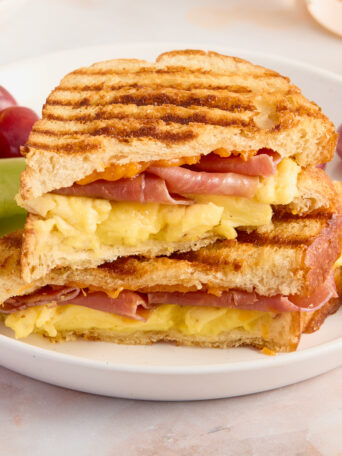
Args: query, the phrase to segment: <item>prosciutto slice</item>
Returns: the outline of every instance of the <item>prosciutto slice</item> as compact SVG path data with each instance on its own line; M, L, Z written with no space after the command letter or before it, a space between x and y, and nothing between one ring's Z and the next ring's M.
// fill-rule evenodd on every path
M315 311L319 309L331 299L338 297L332 272L323 284L310 297L277 295L271 297L261 296L255 293L233 290L223 293L219 296L200 291L184 293L178 292L155 292L143 294L127 290L121 291L117 298L113 298L101 291L85 293L80 288L66 287L54 287L46 286L28 295L18 296L7 299L3 304L0 311L6 314L13 313L33 306L46 304L53 305L73 304L119 315L141 321L145 321L144 317L138 313L140 308L147 309L162 304L174 304L182 306L201 306L231 308L272 312L284 312Z
M121 292L117 298L112 298L105 293L100 291L83 294L80 288L55 287L54 288L46 286L29 295L26 295L13 297L6 300L1 308L1 312L7 314L13 313L34 306L46 304L56 305L71 304L79 305L106 312L112 313L134 319L144 321L143 317L137 313L139 307L150 308L146 298L139 294L131 291L125 290Z
M336 289L336 286L334 278L333 271L332 271L325 282L315 291L314 295L310 296L290 296L290 299L293 304L300 308L301 311L310 311L317 310L325 304L332 298L337 298L338 296Z
M167 293L160 292L148 293L148 301L151 305L164 303L181 305L182 306L202 306L217 307L234 308L244 310L254 310L270 312L314 311L319 309L332 298L337 296L335 284L332 273L325 282L309 297L275 295L271 297L258 295L254 292L250 293L242 291L232 290L228 292L223 292L220 297L200 291L196 292L182 293L177 292Z
M18 296L12 297L6 300L3 304L1 308L1 312L7 314L19 311L34 306L47 304L53 302L64 303L76 297L80 292L80 288L66 287L54 287L46 286L28 295Z
M280 155L275 152L260 153L245 161L242 157L233 157L223 158L213 153L202 157L199 163L198 163L192 167L201 171L223 173L236 173L251 176L270 176L274 175L276 171L276 167L280 160Z
M259 180L258 177L254 177L233 173L211 173L194 171L181 167L155 167L153 166L148 168L148 172L158 176L166 181L167 187L171 193L182 194L208 194L234 196L253 197L257 190Z
M122 179L115 181L98 180L85 185L81 185L74 183L72 186L58 189L52 193L73 196L85 196L95 198L100 198L117 201L127 201L145 203L158 203L175 205L180 204L187 205L193 202L180 196L171 196L164 180L158 176L144 173L130 179Z
M146 309L150 308L146 298L139 294L128 290L124 290L119 294L117 298L112 298L104 292L92 292L85 295L81 293L76 297L67 302L69 304L73 304L88 307L93 309L111 313L142 321L146 320L142 316L137 313L138 309L140 306Z

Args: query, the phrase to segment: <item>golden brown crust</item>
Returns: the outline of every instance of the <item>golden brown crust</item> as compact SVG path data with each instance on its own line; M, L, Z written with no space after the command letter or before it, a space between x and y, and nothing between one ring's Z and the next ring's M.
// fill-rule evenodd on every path
M340 298L332 298L326 305L320 309L315 311L311 316L309 312L306 318L308 321L303 332L306 333L312 333L317 331L321 327L325 320L328 316L333 314L339 309L340 305Z
M321 231L319 235L315 238L307 249L304 261L305 265L308 269L307 279L308 285L312 290L316 288L318 284L323 282L331 271L332 265L337 260L340 255L341 250L342 232L342 216L340 215L333 218Z
M306 317L306 322L305 327L303 332L308 333L312 333L316 331L321 327L325 320L328 316L334 314L339 309L341 305L342 291L342 267L337 267L334 272L334 277L338 294L338 298L334 298L330 300L327 304L320 309L316 311L312 314L308 313L305 317Z
M148 334L141 333L133 336L125 336L112 334L108 331L86 331L62 332L55 338L48 337L51 342L60 342L74 340L77 338L81 338L92 341L102 341L128 345L150 345L156 343L172 343L179 346L189 346L207 348L218 348L223 349L241 347L243 346L258 349L267 348L276 352L288 352L295 351L298 345L300 338L300 334L290 333L291 328L287 328L289 332L288 339L282 343L278 340L274 339L270 340L264 338L260 335L251 335L244 331L235 331L220 335L220 337L212 338L185 336L179 333L174 332L170 334L159 332Z
M198 50L164 52L155 63L136 60L115 60L97 63L89 67L76 70L66 76L48 98L43 109L43 118L35 124L23 152L27 157L28 165L21 182L21 195L23 199L31 199L54 189L70 185L95 171L101 171L112 162L121 164L133 161L147 161L191 156L195 153L208 154L213 150L222 147L239 152L255 153L264 146L277 151L283 156L294 156L302 166L313 165L331 160L336 141L334 127L316 104L308 101L296 86L290 84L289 79L273 71L237 58Z

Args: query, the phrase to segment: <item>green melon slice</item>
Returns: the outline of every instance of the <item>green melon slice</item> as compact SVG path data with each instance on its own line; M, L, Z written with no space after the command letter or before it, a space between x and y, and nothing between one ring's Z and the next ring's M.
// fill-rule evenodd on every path
M0 159L0 224L2 217L11 217L15 215L25 215L26 211L17 205L14 199L15 195L18 193L20 184L20 176L25 167L25 158L10 158L8 159Z

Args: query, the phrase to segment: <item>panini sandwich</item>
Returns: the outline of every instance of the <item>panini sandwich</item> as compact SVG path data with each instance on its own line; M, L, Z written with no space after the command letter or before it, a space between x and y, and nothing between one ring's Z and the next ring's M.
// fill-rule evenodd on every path
M112 60L79 69L66 76L48 98L43 108L42 119L35 124L23 152L28 163L22 177L18 203L31 212L26 223L22 251L22 277L28 283L43 277L56 267L73 269L94 268L105 262L113 262L119 257L138 255L148 258L199 249L224 239L236 239L239 232L272 225L273 214L322 215L329 217L336 211L337 196L328 176L315 166L332 159L336 141L335 127L314 103L308 101L288 79L275 72L239 59L211 52L187 51L169 52L158 57L155 63L137 60Z
M0 311L7 326L13 329L18 338L34 333L41 334L53 341L71 340L77 337L128 344L147 344L162 341L186 345L227 348L243 345L283 352L295 350L303 333L317 330L329 314L337 310L338 305L333 273L333 266L341 251L342 222L341 216L334 215L298 217L288 215L274 218L272 229L259 227L251 233L239 230L237 239L217 241L209 246L185 253L175 253L169 257L150 258L138 257L122 258L95 268L75 269L68 267L54 269L46 276L27 284L20 278L20 252L22 244L22 233L13 233L0 240L1 269L0 274Z

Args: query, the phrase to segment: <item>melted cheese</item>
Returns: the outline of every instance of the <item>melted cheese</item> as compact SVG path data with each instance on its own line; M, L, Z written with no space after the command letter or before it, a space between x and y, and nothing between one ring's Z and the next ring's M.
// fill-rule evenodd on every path
M292 159L284 159L278 166L276 176L261 179L260 188L253 199L241 197L206 195L191 195L196 203L190 206L175 206L153 203L113 202L103 199L47 194L30 202L30 211L39 215L45 219L35 221L34 229L39 235L39 243L44 249L48 243L54 242L66 249L71 248L92 250L96 251L100 245L117 246L134 246L145 242L156 241L174 242L187 240L194 241L209 235L219 235L231 240L237 236L234 228L244 226L251 227L267 225L271 222L272 214L271 204L286 204L292 201L297 193L296 181L299 168Z
M16 338L23 338L33 333L43 334L55 338L59 333L77 331L85 332L91 330L109 330L118 335L129 335L137 332L160 331L165 331L175 330L182 334L190 336L200 336L215 337L224 332L231 331L238 328L243 329L248 332L252 331L256 324L267 327L271 324L274 314L266 312L206 307L183 306L163 304L148 312L146 322L135 320L113 314L75 305L66 305L54 307L42 306L33 307L4 317L5 325L14 330Z
M198 163L201 157L199 154L198 156L188 157L184 157L176 159L144 162L130 163L125 164L121 165L117 164L113 164L106 168L102 172L96 171L82 179L76 182L82 186L97 180L102 179L109 181L114 181L118 180L122 178L131 178L141 173L151 166L159 166L164 167L173 166L192 165Z

